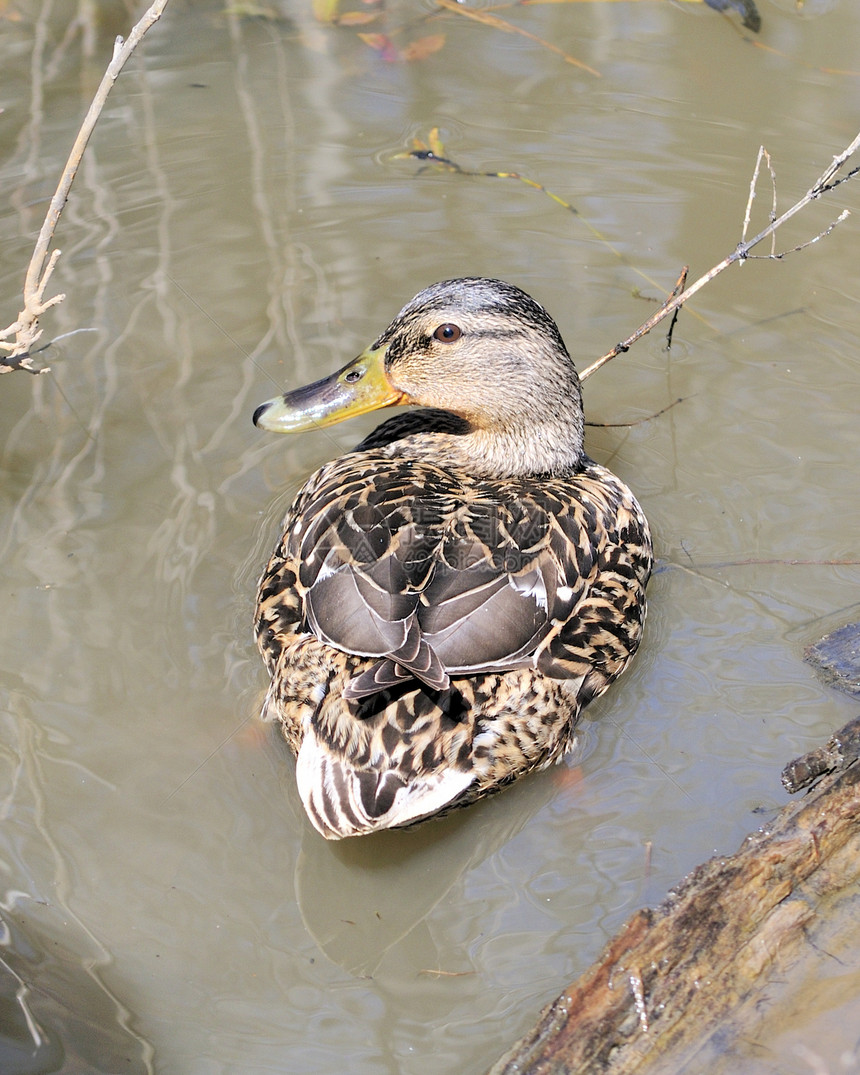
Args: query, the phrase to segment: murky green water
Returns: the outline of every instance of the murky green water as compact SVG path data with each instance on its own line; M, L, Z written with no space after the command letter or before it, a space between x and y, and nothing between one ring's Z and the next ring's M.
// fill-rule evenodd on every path
M582 367L645 319L660 285L670 289L682 263L701 273L736 245L759 142L773 152L782 209L796 199L860 127L857 5L764 1L760 49L730 21L699 5L642 2L540 5L497 12L600 71L595 78L531 41L452 14L412 26L432 5L399 5L392 14L413 38L444 32L445 48L419 63L386 63L350 30L315 25L305 2L282 3L280 20L236 21L214 5L173 3L114 87L59 228L56 287L69 297L43 320L50 347L51 375L2 378L2 648L0 889L10 968L31 986L4 1000L7 1024L29 1006L45 1040L36 1059L9 1061L9 1071L152 1071L160 1073L480 1073L532 1022L539 1008L590 963L619 924L715 851L729 852L781 802L780 766L856 714L856 703L821 685L801 659L804 646L857 613L860 548L858 214L820 244L780 262L752 262L712 282L680 320L670 354L655 335L587 382L587 417L600 423L641 419L683 396L684 402L649 423L590 431L589 449L635 488L653 524L659 557L645 643L631 672L588 712L581 757L445 822L336 847L322 842L302 816L286 748L255 718L266 682L249 634L255 582L289 498L312 468L359 439L374 417L290 441L258 433L249 415L279 385L304 383L354 356L418 288L452 274L500 275L530 290L555 316ZM75 4L23 2L0 10L0 293L3 325L15 319L25 266L68 148L127 15L107 7L95 58L83 60L78 40L59 48ZM517 182L429 173L395 156L436 125L465 168L520 171L571 201L621 256L549 199ZM840 1064L814 1032L798 1031L761 1045L772 1072L809 1072L801 1046ZM777 245L796 245L860 200L856 182L788 225ZM763 226L771 196L763 183L755 210Z

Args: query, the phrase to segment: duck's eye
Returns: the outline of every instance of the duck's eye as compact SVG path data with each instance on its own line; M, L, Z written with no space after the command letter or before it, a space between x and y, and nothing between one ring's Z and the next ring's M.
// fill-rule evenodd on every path
M444 343L450 343L459 339L462 333L460 327L452 323L445 323L436 328L433 334L433 338Z

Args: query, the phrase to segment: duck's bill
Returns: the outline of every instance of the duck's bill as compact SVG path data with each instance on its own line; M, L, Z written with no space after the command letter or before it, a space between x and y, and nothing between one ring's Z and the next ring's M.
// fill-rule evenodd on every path
M385 373L385 347L374 350L368 349L347 365L329 377L310 385L267 401L256 410L253 417L254 424L263 429L274 432L300 432L334 424L348 418L391 405L408 402L404 394L392 386Z

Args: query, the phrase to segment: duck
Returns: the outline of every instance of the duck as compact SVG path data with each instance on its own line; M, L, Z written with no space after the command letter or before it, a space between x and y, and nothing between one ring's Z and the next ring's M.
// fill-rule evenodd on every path
M297 789L310 822L323 837L334 840L409 826L485 797L527 773L548 767L571 751L581 711L625 670L641 641L653 555L649 524L633 493L617 476L585 454L581 382L556 323L537 301L515 285L481 276L437 282L416 294L369 347L331 376L265 402L254 411L254 424L267 432L293 433L316 429L381 408L405 405L347 452L308 477L286 514L280 538L258 584L255 624L256 642L270 677L262 717L277 723L296 758Z

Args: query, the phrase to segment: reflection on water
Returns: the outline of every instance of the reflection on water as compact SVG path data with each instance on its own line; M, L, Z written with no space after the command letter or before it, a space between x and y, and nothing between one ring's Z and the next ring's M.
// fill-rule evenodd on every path
M697 861L733 848L781 799L779 768L854 715L850 700L823 686L802 660L803 646L857 613L858 429L856 215L823 242L782 262L750 263L712 283L680 319L671 352L649 338L586 383L586 407L592 421L638 421L681 396L684 401L653 422L589 430L589 450L634 488L651 520L662 565L652 581L646 638L633 669L588 712L583 755L464 813L418 829L334 848L315 836L301 812L287 749L256 717L265 681L249 634L255 581L292 493L315 466L358 441L373 417L297 439L265 438L250 425L252 409L278 386L305 384L356 355L411 295L433 280L473 273L507 277L546 304L582 367L647 316L658 293L639 273L670 288L683 262L702 272L735 246L759 141L775 154L781 208L790 204L856 132L855 5L762 4L764 51L711 10L658 3L535 6L505 14L601 71L599 80L525 39L450 14L433 24L445 47L418 63L388 63L347 29L315 26L306 5L289 5L290 20L236 21L217 7L171 8L117 84L80 172L58 236L57 288L69 296L44 322L48 336L87 328L50 348L51 376L2 378L2 672L0 877L12 973L25 980L50 1067L63 1047L67 1072L125 1057L129 1070L175 1072L481 1072L639 905L656 902ZM3 324L14 319L24 269L53 184L112 45L106 31L91 62L62 41L72 6L31 3L1 32L0 145ZM395 155L437 125L465 167L523 172L569 200L614 249L545 196L522 185L423 171ZM798 1043L826 1057L819 1030L833 1009L847 1026L860 1003L850 971L842 995L815 993L822 1022L760 1029L775 1071ZM859 196L850 184L831 205L814 205L785 231L784 246L809 238ZM21 1000L10 1001L1 1030L20 1043Z
M97 969L107 958L83 931L76 930L68 920L61 922L49 907L34 908L20 902L0 913L0 934L3 951L0 960L0 1071L25 1075L40 1075L44 1072L115 1072L121 1070L136 1075L149 1069L152 1050L128 1028L129 1012L103 985Z
M454 901L452 890L484 860L493 856L546 803L551 789L539 781L527 781L516 793L520 800L516 814L507 814L480 807L411 830L382 833L371 838L320 847L314 831L306 825L295 872L297 901L306 929L329 958L352 974L374 975L386 955L423 922L443 899ZM441 951L427 965L435 968L446 956ZM396 902L389 896L396 892Z

